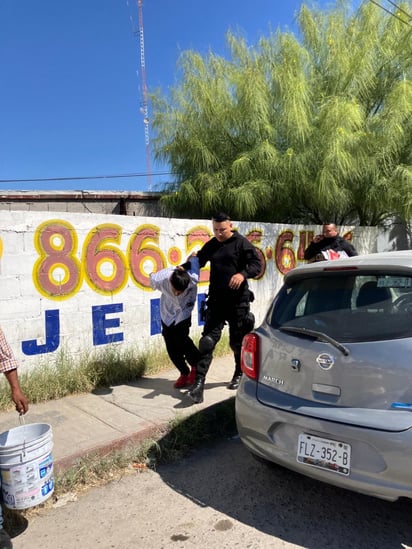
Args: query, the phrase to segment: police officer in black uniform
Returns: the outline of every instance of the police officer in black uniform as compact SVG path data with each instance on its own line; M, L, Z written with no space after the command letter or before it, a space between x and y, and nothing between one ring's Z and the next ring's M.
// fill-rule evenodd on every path
M200 269L210 262L210 279L204 328L199 344L201 358L196 367L196 381L187 394L194 403L201 403L203 399L204 384L206 375L212 360L215 347L221 336L226 321L229 326L229 343L234 354L235 368L233 378L228 385L228 389L237 389L242 374L240 363L241 348L243 336L254 328L254 317L250 310L250 303L253 299L253 294L249 288L247 279L256 277L260 273L262 266L257 250L246 238L232 229L232 223L230 218L227 214L220 212L213 216L212 221L214 237L206 243L197 254Z

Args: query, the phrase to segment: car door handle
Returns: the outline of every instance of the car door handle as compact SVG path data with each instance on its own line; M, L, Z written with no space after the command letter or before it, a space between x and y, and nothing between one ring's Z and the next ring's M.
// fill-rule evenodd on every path
M326 394L336 396L340 396L341 394L341 388L337 386L335 386L323 384L314 383L313 385L312 383L312 391Z

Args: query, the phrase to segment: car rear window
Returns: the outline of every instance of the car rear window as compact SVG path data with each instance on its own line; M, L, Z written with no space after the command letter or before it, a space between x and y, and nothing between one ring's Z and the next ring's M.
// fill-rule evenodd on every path
M284 285L276 298L268 316L268 323L275 328L290 326L323 332L341 342L371 341L412 337L412 277L398 274L372 274L349 271L334 273L317 273L313 276L294 279L290 285Z

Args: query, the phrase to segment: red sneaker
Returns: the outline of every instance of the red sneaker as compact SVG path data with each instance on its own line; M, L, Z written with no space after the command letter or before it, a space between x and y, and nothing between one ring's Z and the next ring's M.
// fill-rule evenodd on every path
M176 388L180 388L184 387L188 385L188 379L190 374L188 375L180 375L180 376L176 381L174 384L175 389Z
M192 367L190 373L187 377L187 382L190 386L194 385L196 376L196 368L194 367Z

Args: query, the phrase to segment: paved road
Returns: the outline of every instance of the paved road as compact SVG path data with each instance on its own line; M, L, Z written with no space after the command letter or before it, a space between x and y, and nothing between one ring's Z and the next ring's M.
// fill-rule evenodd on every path
M101 549L232 549L288 549L297 547L311 549L404 549L412 547L412 502L391 503L337 489L311 480L278 467L271 468L254 460L237 438L221 441L212 447L200 449L180 462L159 467L157 471L133 472L105 486L92 489L65 506L48 510L30 519L27 529L14 539L14 549L76 549L89 547Z

